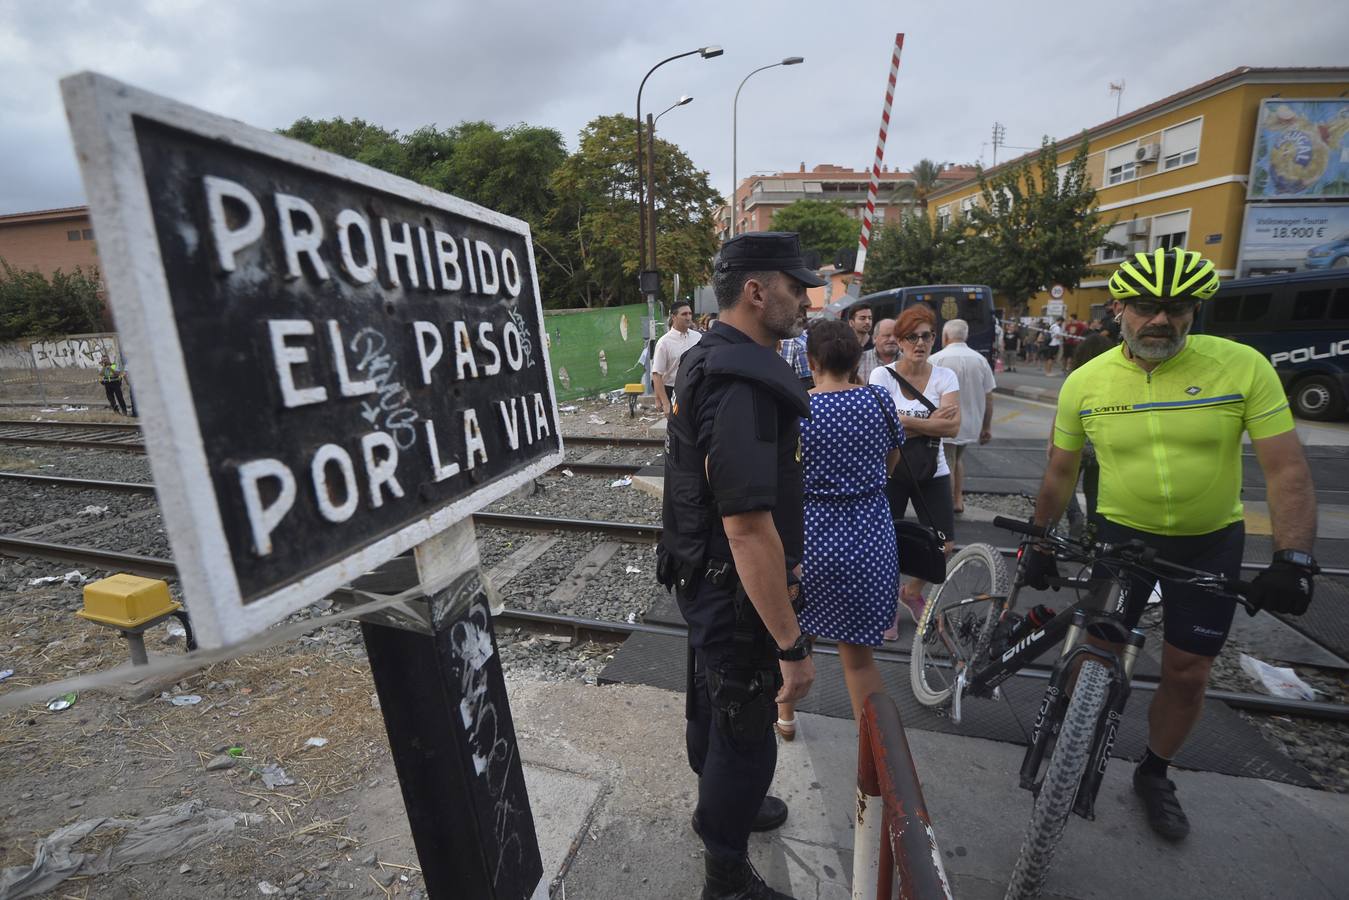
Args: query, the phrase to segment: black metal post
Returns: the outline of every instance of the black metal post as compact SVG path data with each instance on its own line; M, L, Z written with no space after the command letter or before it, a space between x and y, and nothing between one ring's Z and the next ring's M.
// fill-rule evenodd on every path
M432 634L364 622L362 629L404 801L428 894L432 898L471 897L486 900L526 900L534 895L544 873L481 573L473 569L430 598Z

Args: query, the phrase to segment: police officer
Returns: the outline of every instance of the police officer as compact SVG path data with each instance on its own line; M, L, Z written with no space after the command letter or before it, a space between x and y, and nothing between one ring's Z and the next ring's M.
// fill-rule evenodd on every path
M765 885L748 861L748 836L752 830L771 830L787 819L786 804L766 795L776 764L775 703L803 698L815 677L810 640L799 628L795 609L803 538L803 510L799 418L810 415L808 397L798 377L775 351L779 341L795 336L806 287L824 284L804 262L796 233L744 233L726 242L714 262L713 282L720 316L703 340L682 357L668 430L660 569L661 581L676 589L679 606L689 626L689 680L686 712L688 761L699 777L699 798L692 824L706 846L704 900L787 897Z

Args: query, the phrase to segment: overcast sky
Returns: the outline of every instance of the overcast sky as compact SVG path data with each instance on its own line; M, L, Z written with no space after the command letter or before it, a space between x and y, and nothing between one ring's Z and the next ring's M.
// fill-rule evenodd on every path
M952 162L992 161L988 140L994 121L1005 124L1007 145L1036 146L1043 134L1064 138L1114 116L1108 82L1124 78L1123 110L1139 107L1237 66L1349 66L1349 4L1339 0L1225 0L1081 4L1024 0L1018 3L774 2L633 3L592 0L518 2L295 0L73 0L0 0L0 214L85 203L59 96L58 78L86 68L262 128L283 127L299 117L357 117L399 131L476 119L554 127L574 150L578 132L596 115L634 112L637 87L648 68L666 57L712 43L726 49L719 59L686 58L665 65L647 81L642 110L658 112L686 93L696 99L660 120L659 134L681 146L724 195L730 191L732 171L732 99L746 73L787 56L805 56L805 65L761 71L740 94L738 175L831 163L862 169L871 163L895 32L907 33L885 162L904 169L923 157Z

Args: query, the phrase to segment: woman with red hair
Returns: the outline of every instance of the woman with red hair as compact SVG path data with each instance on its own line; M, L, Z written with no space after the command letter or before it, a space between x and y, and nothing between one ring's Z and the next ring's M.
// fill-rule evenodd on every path
M945 548L948 559L953 549L954 517L949 468L940 447L941 438L955 437L960 428L959 385L956 374L950 369L928 362L937 336L935 316L929 307L919 302L900 313L894 331L900 341L900 354L893 364L873 370L869 383L886 388L894 401L907 442L901 453L910 457L910 466L918 456L935 453L936 468L930 477L913 482L904 463L897 467L887 486L892 515L902 519L911 500L921 522L942 532L946 539ZM907 610L916 624L920 620L926 602L923 593L926 583L915 579L901 585L899 593L900 606ZM898 619L884 635L887 640L898 640ZM920 493L922 504L913 500Z

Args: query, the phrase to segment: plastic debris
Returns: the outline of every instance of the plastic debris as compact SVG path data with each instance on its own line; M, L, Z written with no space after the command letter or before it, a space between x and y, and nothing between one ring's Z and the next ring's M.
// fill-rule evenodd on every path
M327 738L319 737L311 737L305 742L305 746L310 747L317 747L315 748L326 746L329 742Z
M631 565L625 566L625 574L641 574L641 569Z
M171 705L180 706L187 706L199 704L202 699L200 695L178 695L170 698Z
M274 885L267 881L262 881L258 883L258 888L261 893L266 896L276 895L282 892L281 888Z
M572 413L577 412L579 408L574 405L567 405L559 408L559 412L564 413Z
M206 807L200 800L191 800L141 819L101 817L85 819L59 829L36 843L32 864L0 869L0 897L18 899L50 891L69 878L77 876L92 877L188 853L203 844L219 841L238 826L252 826L261 823L262 815ZM96 833L115 840L99 853L84 852L77 848L83 840Z
M29 586L37 586L61 582L68 584L72 583L79 584L87 580L79 570L71 570L63 575L57 576L45 576L29 580Z
M78 693L72 691L50 700L47 704L48 711L61 711L69 708L76 704Z
M290 777L282 767L276 764L270 764L257 771L267 788L274 789L278 787L294 785L295 781Z
M167 638L186 638L186 630L182 624L175 620L168 623L167 634Z
M101 516L105 514L109 511L109 507L105 506L88 505L77 513L77 515L84 516Z
M1239 660L1240 666L1245 673L1263 687L1269 694L1281 698L1314 701L1317 692L1297 675L1293 669L1285 667L1276 667L1243 653Z
M11 669L7 669L3 670L0 670L0 682L2 682L12 676L13 676L15 670Z
M635 624L637 620L637 616L636 612L630 612L628 615L626 620L628 624Z
M232 746L227 749L226 753L232 757L242 757L244 753L244 748L241 746Z
M616 488L630 486L632 483L632 478L628 476L621 477L623 478L618 479L611 483L611 487Z
M574 473L568 468L562 469L562 474L566 477L574 477Z
M603 425L607 423L602 419L598 416L593 414L588 417L588 422L593 425Z

